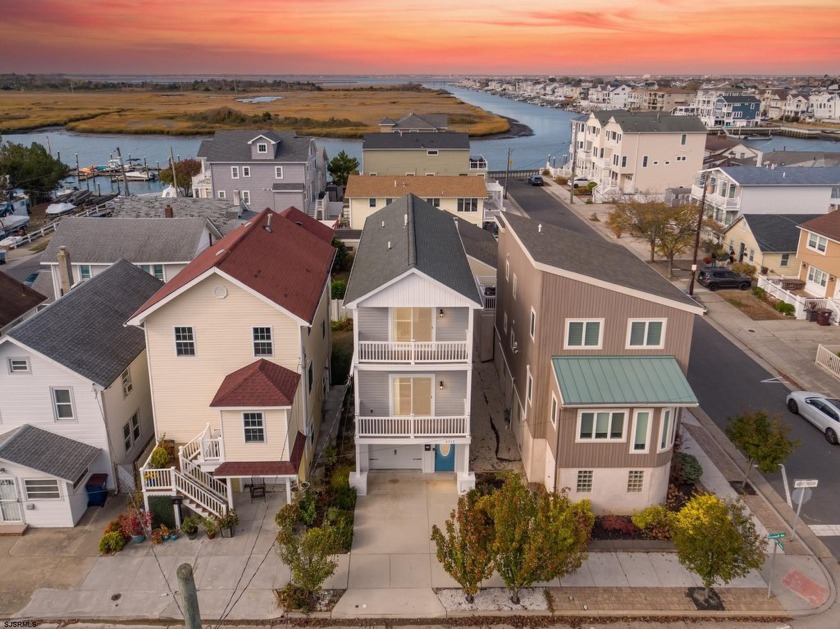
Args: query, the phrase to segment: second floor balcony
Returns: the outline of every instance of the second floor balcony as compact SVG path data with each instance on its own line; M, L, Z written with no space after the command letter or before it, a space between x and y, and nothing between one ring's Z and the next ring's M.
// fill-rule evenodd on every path
M390 308L359 308L356 319L357 331L356 361L360 363L450 363L469 362L471 358L471 346L469 342L470 310L462 307L410 308L406 307Z
M483 302L483 308L486 310L491 310L495 309L496 303L496 276L476 276L476 283Z
M434 363L463 362L469 359L469 349L467 341L359 341L358 348L358 362L408 363L412 364L421 363Z

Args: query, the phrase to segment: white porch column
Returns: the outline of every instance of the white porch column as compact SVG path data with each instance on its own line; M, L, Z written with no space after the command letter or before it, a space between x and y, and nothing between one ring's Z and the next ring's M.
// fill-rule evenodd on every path
M228 505L230 509L234 508L233 494L232 487L232 480L229 476L226 480L227 487L227 491Z
M287 504L291 504L292 500L291 495L291 487L292 479L287 477L286 482L286 490Z

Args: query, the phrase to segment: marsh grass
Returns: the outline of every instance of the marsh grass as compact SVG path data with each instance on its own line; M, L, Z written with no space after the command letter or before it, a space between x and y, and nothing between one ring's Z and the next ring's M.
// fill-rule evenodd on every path
M244 103L236 100L240 95L234 94L178 92L156 93L135 91L89 92L82 93L0 92L0 134L55 126L61 126L78 133L112 133L190 135L208 134L221 129L254 127L296 131L301 134L346 138L354 138L379 130L378 123L383 117L400 117L410 112L446 114L449 118L449 129L476 137L504 133L510 128L507 120L461 101L451 95L432 90L376 91L330 89L316 92L294 91L259 94L249 93L247 97L281 95L281 99L268 103ZM241 114L227 119L214 117L212 113L227 108ZM271 114L271 121L262 118L266 112Z

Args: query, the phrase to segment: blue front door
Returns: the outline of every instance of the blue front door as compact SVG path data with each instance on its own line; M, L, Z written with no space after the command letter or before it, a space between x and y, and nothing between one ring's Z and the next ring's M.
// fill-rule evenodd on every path
M455 459L455 445L445 444L440 444L435 446L435 471L438 472L454 471Z

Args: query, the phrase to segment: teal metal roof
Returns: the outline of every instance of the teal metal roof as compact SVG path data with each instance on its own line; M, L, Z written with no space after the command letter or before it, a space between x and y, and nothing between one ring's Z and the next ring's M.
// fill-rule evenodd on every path
M564 406L611 405L643 405L647 404L689 406L697 406L698 402L686 378L674 357L670 356L563 356L552 358L553 368L562 397Z

